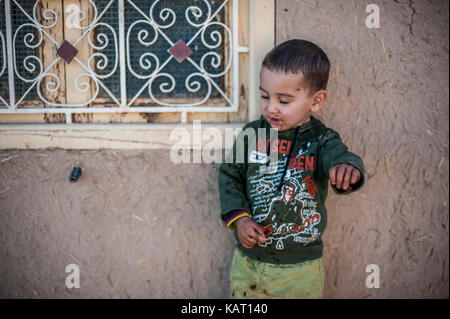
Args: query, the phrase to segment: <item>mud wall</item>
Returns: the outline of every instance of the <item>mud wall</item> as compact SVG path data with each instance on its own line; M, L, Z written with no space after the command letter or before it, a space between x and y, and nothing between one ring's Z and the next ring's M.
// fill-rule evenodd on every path
M234 239L220 222L217 186L217 166L210 164L172 164L168 151L70 151L57 149L39 151L13 150L0 152L1 193L0 198L1 213L0 234L0 297L7 298L223 298L227 296L229 267ZM79 288L66 288L66 279L72 272L66 273L66 267L71 264L78 265L80 277ZM82 167L82 174L76 183L69 182L69 176L75 163Z
M324 1L276 0L276 42L296 37L313 40L327 52L333 64L329 85L330 99L318 116L328 125L338 130L350 149L362 156L367 170L367 183L361 191L349 196L337 196L331 193L327 203L329 212L327 229L324 236L325 298L448 298L449 279L448 266L448 126L449 114L448 77L448 1L374 1L380 8L380 29L369 29L364 25L366 1ZM227 298L228 275L234 240L218 218L217 164L175 164L170 161L168 151L116 150L81 151L49 150L0 150L0 298ZM80 268L80 288L67 289L65 267L74 263ZM374 263L380 268L380 288L366 288L366 267ZM67 178L75 162L83 167L83 174L77 183L70 183Z

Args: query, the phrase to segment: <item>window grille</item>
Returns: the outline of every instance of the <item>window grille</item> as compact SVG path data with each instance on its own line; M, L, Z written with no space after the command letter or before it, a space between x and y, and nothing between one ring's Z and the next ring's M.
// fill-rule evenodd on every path
M35 29L27 21L26 13L32 12L35 1L25 1L22 5L23 11L16 7L11 8L11 23L12 29L16 30L16 37L24 39L29 45L20 45L16 46L16 50L17 54L13 62L18 76L14 77L14 85L16 94L22 96L26 94L25 98L32 99L36 99L37 95L32 91L27 91L30 81L38 76L40 71L35 59L31 56L36 56L37 51L34 45L38 43L39 39ZM0 97L3 102L2 109L9 105L5 102L9 99L8 79L6 41L6 21L4 15L0 15L0 47L1 51L0 56ZM31 57L25 60L19 57Z
M125 113L134 112L147 113L172 112L236 112L238 108L239 92L239 54L249 50L238 45L238 0L82 0L84 7L70 11L67 7L53 8L43 0L0 0L0 87L0 113L66 113L66 122L71 123L73 113ZM78 32L80 36L67 42L80 52L68 63L58 50L69 32ZM68 90L84 95L84 100L71 100ZM69 64L79 65L78 73L69 70ZM68 22L74 29L67 31ZM60 1L48 1L53 5Z

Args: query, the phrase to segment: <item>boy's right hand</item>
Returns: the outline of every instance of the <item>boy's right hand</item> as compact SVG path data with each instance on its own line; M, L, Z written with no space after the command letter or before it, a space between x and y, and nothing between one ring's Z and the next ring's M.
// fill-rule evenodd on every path
M250 249L257 243L263 243L267 241L267 238L264 236L263 227L248 217L242 217L235 221L234 223L237 229L239 241L240 241L244 248Z

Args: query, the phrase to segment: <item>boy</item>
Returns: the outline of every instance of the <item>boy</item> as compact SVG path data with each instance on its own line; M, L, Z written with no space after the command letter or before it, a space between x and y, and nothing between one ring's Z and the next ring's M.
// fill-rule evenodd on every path
M325 202L328 190L328 179L336 193L348 193L358 190L364 183L364 167L361 158L348 151L336 132L326 127L310 114L319 111L327 99L326 87L328 80L330 64L325 53L315 44L302 40L290 40L279 45L267 54L263 62L260 77L260 98L261 118L246 125L243 130L250 128L256 131L278 129L278 140L259 136L251 156L245 150L243 163L235 162L221 164L219 171L219 185L221 198L222 218L230 229L236 229L238 244L234 254L230 274L230 298L321 298L323 287L322 243L321 237L326 225L326 213ZM269 163L270 152L277 152L278 159ZM232 154L237 154L235 142ZM249 141L244 148L252 148Z

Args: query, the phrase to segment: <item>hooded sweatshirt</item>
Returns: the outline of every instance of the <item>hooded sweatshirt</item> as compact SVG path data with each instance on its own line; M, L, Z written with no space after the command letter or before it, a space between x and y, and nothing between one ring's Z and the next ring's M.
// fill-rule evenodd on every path
M219 184L222 218L230 229L235 229L233 222L245 215L260 224L268 241L264 243L257 243L250 249L244 248L238 240L238 247L245 255L260 261L278 264L296 263L321 257L323 248L321 237L325 229L327 221L325 202L328 191L329 169L335 165L346 162L361 171L361 178L348 192L341 192L334 188L338 194L353 192L361 188L365 179L364 166L360 157L348 151L337 132L324 126L318 119L311 117L310 121L296 128L278 132L278 138L271 141L270 125L262 116L260 119L247 124L238 138L244 141L241 145L235 141L230 158L219 167ZM239 153L238 148L243 145L244 151ZM252 134L244 133L255 132L256 138L251 138ZM243 153L243 158L236 155Z

